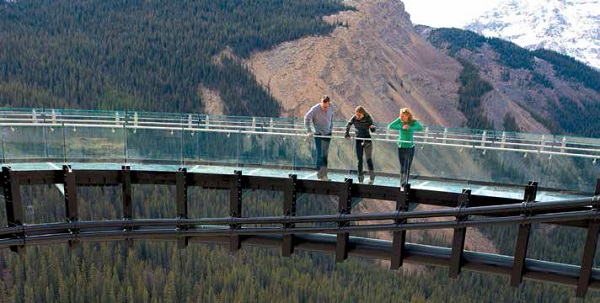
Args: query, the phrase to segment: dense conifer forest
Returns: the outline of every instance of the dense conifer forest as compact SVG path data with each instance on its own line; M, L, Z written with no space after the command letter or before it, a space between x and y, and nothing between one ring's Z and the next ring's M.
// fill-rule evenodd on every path
M321 17L348 8L334 0L305 0L301 1L279 0L241 1L237 0L209 1L179 0L166 2L137 0L111 1L82 0L72 1L19 0L0 2L0 104L15 107L39 107L186 112L200 111L203 105L197 90L201 86L218 91L224 100L226 114L266 116L279 116L279 104L255 80L251 73L234 59L247 56L253 51L267 49L282 42L310 35L326 35L335 27L323 21Z

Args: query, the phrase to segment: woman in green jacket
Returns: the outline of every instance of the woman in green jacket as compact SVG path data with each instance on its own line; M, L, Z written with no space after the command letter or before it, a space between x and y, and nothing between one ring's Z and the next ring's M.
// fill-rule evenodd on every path
M401 108L398 118L388 125L388 129L399 130L398 145L398 157L401 169L401 177L400 182L402 187L403 186L408 183L408 178L410 173L410 169L414 155L414 146L413 135L414 131L419 131L423 129L423 127L418 120L414 118L412 112L407 108Z

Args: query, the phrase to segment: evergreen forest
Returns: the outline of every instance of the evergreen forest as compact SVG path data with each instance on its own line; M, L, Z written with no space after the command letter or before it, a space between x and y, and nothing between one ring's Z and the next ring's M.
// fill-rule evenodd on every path
M323 21L322 17L348 8L336 0L264 0L250 1L230 0L208 1L186 0L161 1L141 0L103 1L91 0L20 0L0 2L0 104L13 107L43 107L176 112L197 112L202 110L202 101L198 92L200 86L218 91L224 102L225 114L265 116L279 116L280 110L278 102L256 82L252 74L235 58L246 58L252 51L264 50L284 42L307 36L327 34L335 27Z

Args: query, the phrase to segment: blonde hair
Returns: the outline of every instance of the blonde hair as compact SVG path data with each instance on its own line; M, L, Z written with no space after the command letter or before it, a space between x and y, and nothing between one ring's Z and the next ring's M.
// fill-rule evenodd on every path
M370 114L365 110L363 106L357 106L355 110L355 112L359 112L360 113L365 117L370 116Z
M410 109L406 108L401 108L400 110L400 114L407 113L409 117L407 122L412 124L415 120L415 119Z

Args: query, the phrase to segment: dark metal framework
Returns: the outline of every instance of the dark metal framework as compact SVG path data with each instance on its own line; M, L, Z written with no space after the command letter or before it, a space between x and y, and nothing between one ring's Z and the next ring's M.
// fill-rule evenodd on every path
M243 175L240 170L230 174L189 173L184 167L175 172L151 171L136 171L125 165L119 170L74 170L65 165L61 170L14 171L7 167L2 168L3 190L7 219L7 226L0 229L0 248L7 248L20 253L29 245L68 243L72 248L82 241L126 240L130 245L134 239L177 240L179 248L184 248L191 242L209 242L226 244L232 252L246 245L279 246L283 256L290 256L297 248L334 254L336 262L342 262L351 255L391 260L391 269L398 269L404 262L447 267L451 278L456 278L463 269L506 276L513 287L519 286L523 279L555 283L575 287L578 298L585 296L589 288L600 290L600 269L593 267L600 224L600 178L593 196L552 202L536 202L537 183L532 182L525 187L523 200L517 199L473 195L469 189L456 193L414 189L407 185L403 188L355 184L349 178L342 182L328 182L298 179L295 174L285 178ZM587 236L580 266L527 259L529 236L532 222L573 226L587 229ZM64 184L65 222L34 224L24 224L20 185ZM80 186L122 186L122 220L79 221L76 188ZM175 201L177 216L171 219L137 219L133 218L131 186L136 184L174 185L176 189ZM464 251L466 228L499 224L514 224L520 226L513 256L506 256ZM217 218L188 218L188 191L189 186L230 190L230 216ZM283 192L282 216L244 217L242 213L243 190L266 190ZM297 196L304 193L338 196L338 214L296 216ZM406 242L406 230L453 228L454 232L451 248L426 246ZM396 201L395 212L351 214L352 202L363 198ZM350 236L352 232L379 231L392 231L392 242ZM415 203L441 206L445 208L425 211L410 211L408 206ZM297 227L297 223L311 223L334 222L334 227ZM413 219L435 217L445 220L431 222L418 222ZM393 223L373 223L357 225L356 223L376 222L393 219Z

